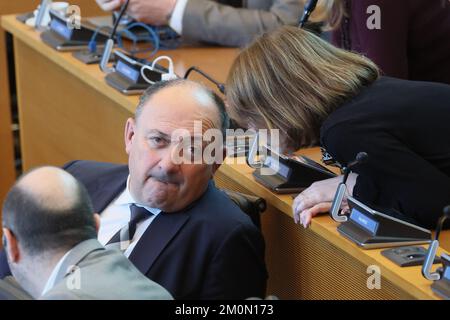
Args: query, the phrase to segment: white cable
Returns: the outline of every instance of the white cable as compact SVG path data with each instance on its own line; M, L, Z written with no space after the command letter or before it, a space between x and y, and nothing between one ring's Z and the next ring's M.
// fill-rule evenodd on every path
M153 61L151 66L146 65L142 66L140 72L142 77L147 83L151 84L151 85L155 83L155 82L147 78L144 71L147 69L151 71L155 71L159 72L159 70L155 70L155 66L157 62L163 59L168 61L169 63L168 72L161 75L161 81L166 81L173 80L178 78L174 72L174 68L172 59L168 56L159 56Z

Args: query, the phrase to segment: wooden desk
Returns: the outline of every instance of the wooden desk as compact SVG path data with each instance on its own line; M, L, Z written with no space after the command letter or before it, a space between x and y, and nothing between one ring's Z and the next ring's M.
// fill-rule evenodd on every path
M97 65L88 66L72 57L71 53L60 53L49 47L40 40L39 33L16 20L14 16L3 16L1 25L14 36L14 45L21 138L22 161L24 170L44 164L61 165L73 159L88 159L115 162L126 162L127 157L124 151L123 132L126 119L132 115L138 102L138 96L125 96L106 84L103 74ZM194 48L187 47L171 51L160 51L158 55L168 54L173 58L177 75L183 75L188 68L194 64L220 81L224 81L229 67L237 53L237 49L212 47ZM210 85L205 79L204 84Z
M9 84L7 56L6 41L6 32L0 25L0 206L3 202L4 197L16 178L14 159L14 147L12 130L11 107L11 101ZM34 10L40 2L39 0L22 0L20 1L2 1L0 8L0 15L17 13L30 12ZM93 0L74 0L70 2L80 6L82 15L99 15L103 13Z
M430 283L421 276L421 267L400 268L381 255L381 250L363 250L338 234L336 227L339 225L326 215L314 218L311 227L306 230L293 222L293 216L291 207L293 200L291 195L276 195L255 181L252 175L253 170L245 164L237 164L228 158L228 162L221 166L215 177L216 183L220 187L255 195L265 198L268 204L268 210L262 214L262 227L266 243L266 259L270 276L267 294L274 294L283 299L439 299L430 289ZM382 277L380 290L367 288L368 273L367 268L372 265L380 267ZM320 156L319 149L308 149L300 152L319 162ZM446 242L448 253L450 248L448 231L443 234L442 240Z

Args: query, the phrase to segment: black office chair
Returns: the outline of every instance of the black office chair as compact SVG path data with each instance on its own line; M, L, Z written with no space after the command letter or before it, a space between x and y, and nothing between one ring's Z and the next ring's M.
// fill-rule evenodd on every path
M258 229L261 229L261 225L260 214L266 210L267 206L265 199L258 197L249 195L234 191L223 189L223 190L230 198L234 202L240 207L243 212L247 214Z

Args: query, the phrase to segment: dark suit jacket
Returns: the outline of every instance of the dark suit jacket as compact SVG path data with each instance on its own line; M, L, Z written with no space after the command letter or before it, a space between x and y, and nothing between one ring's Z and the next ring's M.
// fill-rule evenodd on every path
M172 213L160 213L145 232L128 259L147 277L163 286L177 299L244 299L250 297L265 297L267 274L264 259L264 241L260 232L252 223L249 217L238 208L224 193L219 191L211 181L205 194L183 211ZM124 190L129 172L127 166L114 164L85 161L76 161L66 165L65 169L85 185L92 199L95 211L100 213Z

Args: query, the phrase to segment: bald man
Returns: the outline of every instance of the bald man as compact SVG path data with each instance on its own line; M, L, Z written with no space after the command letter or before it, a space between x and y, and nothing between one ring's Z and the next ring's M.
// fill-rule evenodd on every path
M219 133L222 138L229 123L222 100L208 89L196 83L182 79L158 83L150 87L141 98L134 117L127 120L124 133L125 149L129 157L128 166L88 161L75 161L64 167L84 184L93 202L95 211L100 213L101 224L98 239L104 246L119 249L142 273L168 290L175 299L244 299L250 297L265 297L267 274L264 258L264 241L261 233L246 214L230 200L226 194L215 187L211 178L220 163L220 159L203 157L207 152L209 133ZM222 140L217 138L216 156L223 150Z
M10 268L15 279L22 288L34 298L47 299L173 299L164 288L144 277L119 251L107 250L96 240L100 219L94 212L86 190L73 176L61 169L53 167L43 167L31 171L20 178L7 195L3 207L3 221L4 243ZM1 289L14 283L9 280L0 285Z

